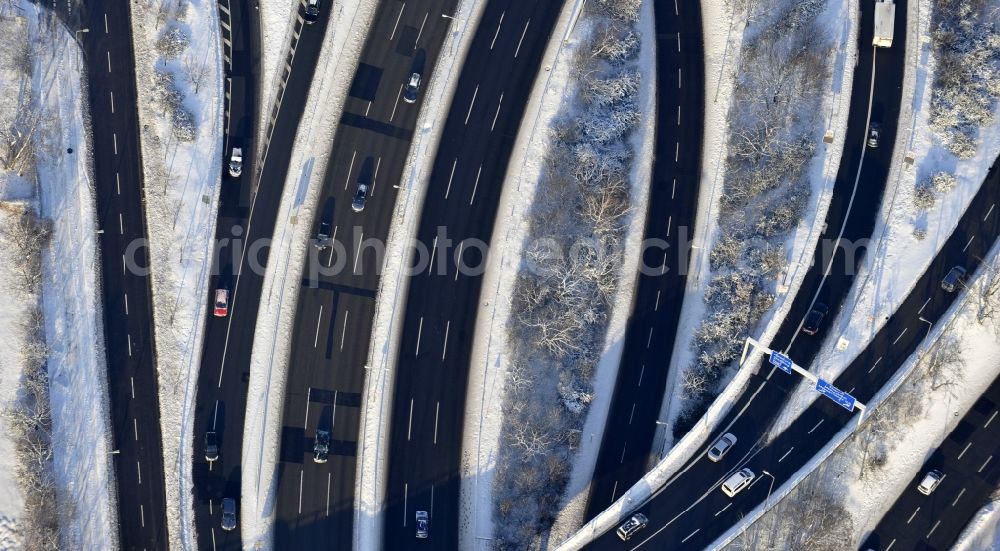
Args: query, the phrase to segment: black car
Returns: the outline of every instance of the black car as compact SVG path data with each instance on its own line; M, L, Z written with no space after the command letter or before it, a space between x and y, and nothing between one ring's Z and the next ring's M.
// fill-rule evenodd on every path
M879 144L880 134L880 126L878 123L872 122L869 127L869 133L868 137L867 144L869 148L877 148Z
M360 212L364 210L366 203L368 189L367 184L359 183L352 204L352 210L355 212Z
M326 463L328 458L330 439L330 435L329 431L317 429L314 444L314 455L313 459L315 463Z
M813 308L806 317L803 323L802 332L809 335L815 335L818 331L821 324L828 312L828 306L822 303L815 303Z
M307 24L311 24L317 21L319 13L320 7L320 0L307 0L306 5L304 18Z
M205 433L205 459L210 462L217 460L219 456L219 450L216 433L213 430Z
M330 224L324 221L319 223L319 227L314 245L317 248L321 250L328 248L330 245Z

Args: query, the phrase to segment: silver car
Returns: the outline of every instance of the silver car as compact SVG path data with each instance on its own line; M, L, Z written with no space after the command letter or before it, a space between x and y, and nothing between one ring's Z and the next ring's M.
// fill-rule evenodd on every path
M427 511L416 511L415 515L416 523L416 537L422 539L428 538L429 534L429 516Z
M714 444L707 454L708 459L713 462L717 462L721 460L737 442L737 438L731 433L724 433Z
M630 517L627 521L618 527L617 532L618 537L622 540L625 541L629 540L634 534L644 528L648 523L648 519L643 513L636 513Z

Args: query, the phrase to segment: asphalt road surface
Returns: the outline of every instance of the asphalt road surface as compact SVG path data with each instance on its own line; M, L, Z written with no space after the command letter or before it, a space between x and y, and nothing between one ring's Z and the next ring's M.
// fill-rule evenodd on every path
M826 218L826 223L801 286L783 323L769 347L787 352L799 365L808 366L822 345L824 333L811 337L799 333L800 324L816 300L830 306L827 324L837 315L854 280L855 266L860 266L867 249L851 245L867 238L878 238L872 234L884 192L895 141L904 65L905 0L897 1L894 47L875 51L871 46L874 27L871 2L862 3L857 66L854 75L845 145ZM614 461L599 463L595 476L618 481L617 472L629 473L627 477L615 486L604 482L592 491L588 514L592 517L613 503L637 478L636 473L645 459L661 450L649 450L650 439L615 446L603 453L626 459L631 455L635 467L621 471L614 468ZM633 423L643 422L648 430L656 421L663 390L645 384L635 389L636 403L657 401L651 417L633 419ZM882 133L879 148L866 148L866 135L869 119L881 123ZM765 402L784 399L782 394L757 396L748 391L740 397L740 405L758 398ZM849 245L836 248L831 262L828 252L839 236ZM673 427L679 439L692 423L688 422L683 427ZM608 426L609 431L622 428L620 423L614 427ZM740 411L741 406L736 406L730 418ZM781 408L772 405L775 414Z
M117 481L119 534L121 549L167 549L164 485L150 283L148 275L148 249L142 246L127 261L138 269L127 271L125 253L130 252L129 244L146 237L143 197L143 177L141 160L129 6L129 2L109 2L87 8L82 20L88 32L82 34L87 64L87 74L94 153L95 186L98 223L103 232L99 237L104 309L104 329L114 445L118 452L114 457Z
M331 151L311 232L315 238L324 223L333 246L320 250L315 239L308 251L306 273L299 289L282 419L275 526L275 546L279 549L350 549L353 540L355 480L360 409L382 259L374 248L361 248L361 240L387 241L400 180L410 149L414 128L440 49L453 21L445 16L455 10L454 0L407 2L385 0L379 4L352 82ZM315 463L314 444L317 429L331 434L327 462ZM404 84L413 72L421 73L422 83L414 104L404 101ZM369 187L363 209L356 213L351 204L360 183Z
M643 265L628 326L614 394L591 485L588 518L595 516L647 472L656 425L660 411L685 290L689 244L694 240L696 205L699 192L703 122L704 78L701 10L697 4L659 3L654 4L656 32L657 84L658 99L656 149L644 240L666 242L667 248L651 247L644 251Z
M489 244L508 160L531 88L562 3L515 0L490 0L486 5L463 68L432 169L417 236L434 258L427 270L410 278L398 359L392 412L383 542L386 549L431 548L438 550L458 549L460 461L467 380L473 332L482 278L464 270L460 274L456 262L471 267L481 266L482 250L472 246L462 247L469 238ZM430 514L430 536L425 540L415 539L414 514L421 509ZM440 227L453 246L437 236Z
M951 548L965 527L982 506L986 504L1000 481L1000 422L998 418L1000 399L1000 378L996 378L908 484L891 508L882 518L860 549L883 550L946 550ZM934 468L945 475L929 497L921 493L916 489L926 473Z
M700 549L709 545L767 498L772 488L778 488L802 467L845 425L857 422L858 413L851 413L821 396L785 430L764 444L763 439L779 408L800 379L764 364L747 385L754 400L740 399L733 408L738 413L724 429L741 439L721 462L712 463L697 455L647 503L638 507L651 519L648 528L629 542L628 549ZM940 282L953 266L961 265L974 272L1000 233L997 204L1000 199L1000 164L995 163L979 191L934 260L917 282L909 295L867 346L833 383L865 404L872 398L917 349L931 328L960 295L941 290ZM758 475L755 483L731 500L716 488L729 474L746 466ZM621 549L622 543L613 532L608 532L590 547Z

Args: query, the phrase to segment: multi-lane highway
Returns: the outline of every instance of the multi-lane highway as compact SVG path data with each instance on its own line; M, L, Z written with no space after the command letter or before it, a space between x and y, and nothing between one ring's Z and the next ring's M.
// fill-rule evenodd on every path
M407 279L409 289L400 344L390 434L389 467L383 542L387 549L405 549L424 542L439 550L458 549L460 462L465 401L472 337L482 277L460 274L455 267L458 258L467 266L479 266L483 252L475 247L461 248L461 242L470 238L489 243L510 152L543 54L562 3L516 0L491 0L485 7L460 76L431 173L417 237L434 257L428 270ZM430 514L430 542L415 540L414 513L421 509ZM440 228L444 228L453 246L446 248L444 239L436 240Z
M374 248L360 248L361 240L386 241L392 221L400 179L409 152L415 125L441 46L453 20L445 16L454 12L455 0L385 1L379 4L352 82L331 151L316 213L310 232L314 238L325 223L332 245L328 248L310 247L297 303L282 420L274 542L278 549L351 548L353 535L356 458L361 404L381 263ZM315 463L314 442L318 430L331 435L326 463ZM422 82L414 104L404 101L404 85L413 72L420 73ZM363 209L357 213L351 204L360 183L369 187Z
M95 184L98 222L103 231L99 239L104 311L104 328L114 445L118 451L114 456L118 494L120 545L123 549L167 549L166 510L153 330L148 251L146 247L130 250L130 245L146 238L143 198L143 176L140 154L134 59L130 23L130 2L110 2L84 6L83 20L89 30L83 36L93 137ZM126 252L133 251L131 258L126 259Z
M667 243L666 248L650 248L644 252L643 266L663 268L651 274L647 269L640 275L609 415L591 485L587 517L593 517L609 505L647 471L656 424L661 407L687 279L686 261L678 255L694 237L696 203L699 191L703 119L704 83L701 8L696 4L654 3L656 34L657 80L657 106L656 147L645 234L645 241Z
M797 378L766 366L753 376L748 386L752 399L741 397L734 406L736 413L724 421L722 430L734 433L740 440L721 463L713 463L697 455L647 503L639 507L651 519L647 530L629 542L629 548L657 548L700 549L710 544L767 498L770 489L776 489L798 471L845 425L857 422L857 413L852 414L821 396L784 431L765 442L766 430L773 423L779 407L796 387ZM979 191L932 263L916 282L911 292L868 345L834 382L837 387L851 394L863 403L868 402L909 358L923 341L929 330L928 322L936 323L959 295L942 291L941 280L954 265L961 265L973 272L1000 235L1000 212L996 209L1000 198L1000 163L995 163ZM742 467L748 467L758 475L755 484L730 500L717 487L729 474ZM610 531L593 544L592 548L621 548L621 541Z
M944 551L951 548L964 528L997 488L1000 477L1000 379L998 377L981 396L913 478L860 548L875 550L904 550L919 549ZM916 489L926 473L933 469L941 471L944 475L936 489L928 497Z
M826 219L827 223L814 253L814 259L805 276L799 293L794 299L788 315L770 346L787 352L801 365L808 366L822 344L822 334L817 337L799 336L800 323L816 300L831 305L831 317L836 315L854 280L855 266L859 265L864 249L854 250L850 246L837 248L831 260L827 251L839 238L850 244L871 237L883 194L892 157L901 92L905 35L905 2L897 2L895 47L875 50L871 45L874 23L870 5L861 9L858 56L858 63L855 69L845 146ZM750 383L721 426L751 417L757 424L751 431L754 439L767 432L793 382L779 379L770 381L762 387L758 382ZM881 146L876 149L866 148L865 141L869 119L882 124ZM692 484L691 488L708 487L715 478L700 478L699 473L685 472L679 477ZM610 504L612 495L600 496L605 502L590 505L593 513Z

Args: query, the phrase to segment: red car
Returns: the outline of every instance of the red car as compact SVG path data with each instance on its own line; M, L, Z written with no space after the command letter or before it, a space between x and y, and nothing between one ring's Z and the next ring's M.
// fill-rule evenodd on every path
M228 289L217 289L215 293L214 316L219 317L226 317L228 314Z

